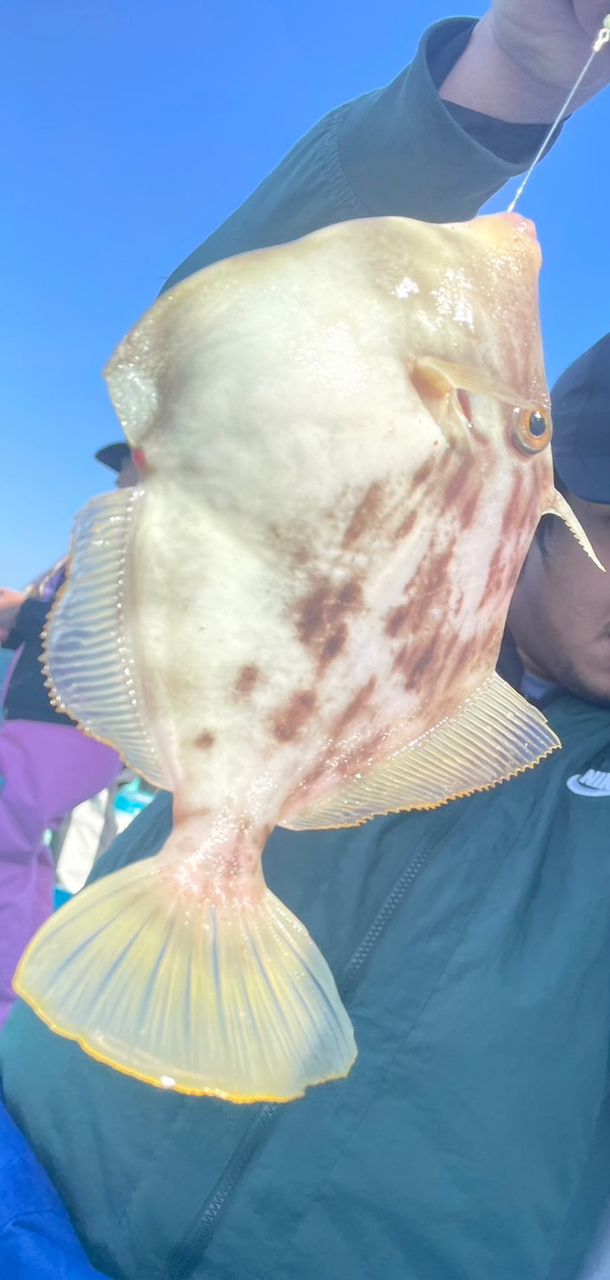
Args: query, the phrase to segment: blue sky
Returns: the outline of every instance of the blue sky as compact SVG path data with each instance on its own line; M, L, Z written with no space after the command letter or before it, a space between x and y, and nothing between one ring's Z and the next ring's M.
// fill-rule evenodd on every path
M101 374L118 341L155 297L166 275L245 197L310 125L331 107L389 81L410 58L424 27L459 10L447 0L387 0L384 4L315 0L299 6L284 0L102 0L6 0L3 9L3 71L0 104L3 120L4 195L2 200L4 301L0 314L3 403L0 585L21 586L67 547L73 515L91 494L107 488L110 475L91 459L96 448L120 435ZM520 209L536 220L545 258L541 302L549 378L610 327L608 228L610 175L607 163L610 96L609 92L576 116L529 188ZM488 5L469 3L464 11L480 15Z

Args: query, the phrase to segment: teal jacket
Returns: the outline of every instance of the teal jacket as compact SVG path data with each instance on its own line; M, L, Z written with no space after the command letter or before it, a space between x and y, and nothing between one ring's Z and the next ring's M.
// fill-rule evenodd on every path
M574 1280L610 1194L610 1107L607 1103L610 1032L610 801L571 790L567 781L591 768L610 771L610 711L561 696L546 711L565 748L511 783L434 812L380 818L356 830L320 833L274 832L265 855L265 874L271 887L304 922L327 957L355 1026L360 1055L349 1079L315 1089L295 1104L243 1106L154 1090L90 1060L76 1045L55 1037L22 1005L15 1010L0 1046L6 1103L55 1182L93 1264L114 1280L488 1280ZM305 232L322 222L384 212L446 218L467 216L521 164L498 158L467 133L438 99L430 71L436 53L466 28L456 23L433 30L412 66L392 86L335 112L312 131L254 196L177 274L176 278L218 256ZM171 801L162 794L115 844L95 871L98 876L159 850L171 826Z

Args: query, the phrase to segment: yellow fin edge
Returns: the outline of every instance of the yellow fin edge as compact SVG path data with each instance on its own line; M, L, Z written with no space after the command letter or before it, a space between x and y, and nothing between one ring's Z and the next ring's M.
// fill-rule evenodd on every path
M493 788L533 767L562 745L542 714L494 672L453 716L386 760L373 765L368 775L349 780L311 805L305 805L281 821L281 825L294 830L339 828L360 825L375 816L412 810L433 810L451 801Z
M268 890L246 908L237 903L206 901L197 890L184 897L160 870L157 858L127 867L84 890L49 919L30 944L13 979L15 990L54 1033L73 1041L94 1060L152 1086L193 1096L213 1096L236 1103L287 1102L300 1098L308 1087L347 1076L357 1054L352 1027L327 964L301 922Z

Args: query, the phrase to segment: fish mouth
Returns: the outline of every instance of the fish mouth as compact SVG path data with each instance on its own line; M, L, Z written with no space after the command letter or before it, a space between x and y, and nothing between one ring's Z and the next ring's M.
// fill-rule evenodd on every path
M491 253L497 269L502 271L505 263L518 264L519 268L530 273L530 277L539 273L542 262L542 252L537 236L535 223L515 213L502 212L479 216L463 226L468 227L487 253Z
M527 237L537 243L537 232L534 222L514 212L506 212L498 216L504 221L509 223L518 233Z
M529 250L535 250L537 257L541 256L535 223L517 213L504 212L478 216L470 225L480 234L489 236L498 246L503 245L505 251L514 248L516 234Z

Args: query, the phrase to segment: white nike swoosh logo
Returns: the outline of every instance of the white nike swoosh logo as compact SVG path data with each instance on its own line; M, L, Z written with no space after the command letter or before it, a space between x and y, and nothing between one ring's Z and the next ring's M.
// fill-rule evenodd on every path
M566 785L573 793L583 796L598 798L610 798L610 773L591 769L581 775L572 775L567 781Z

